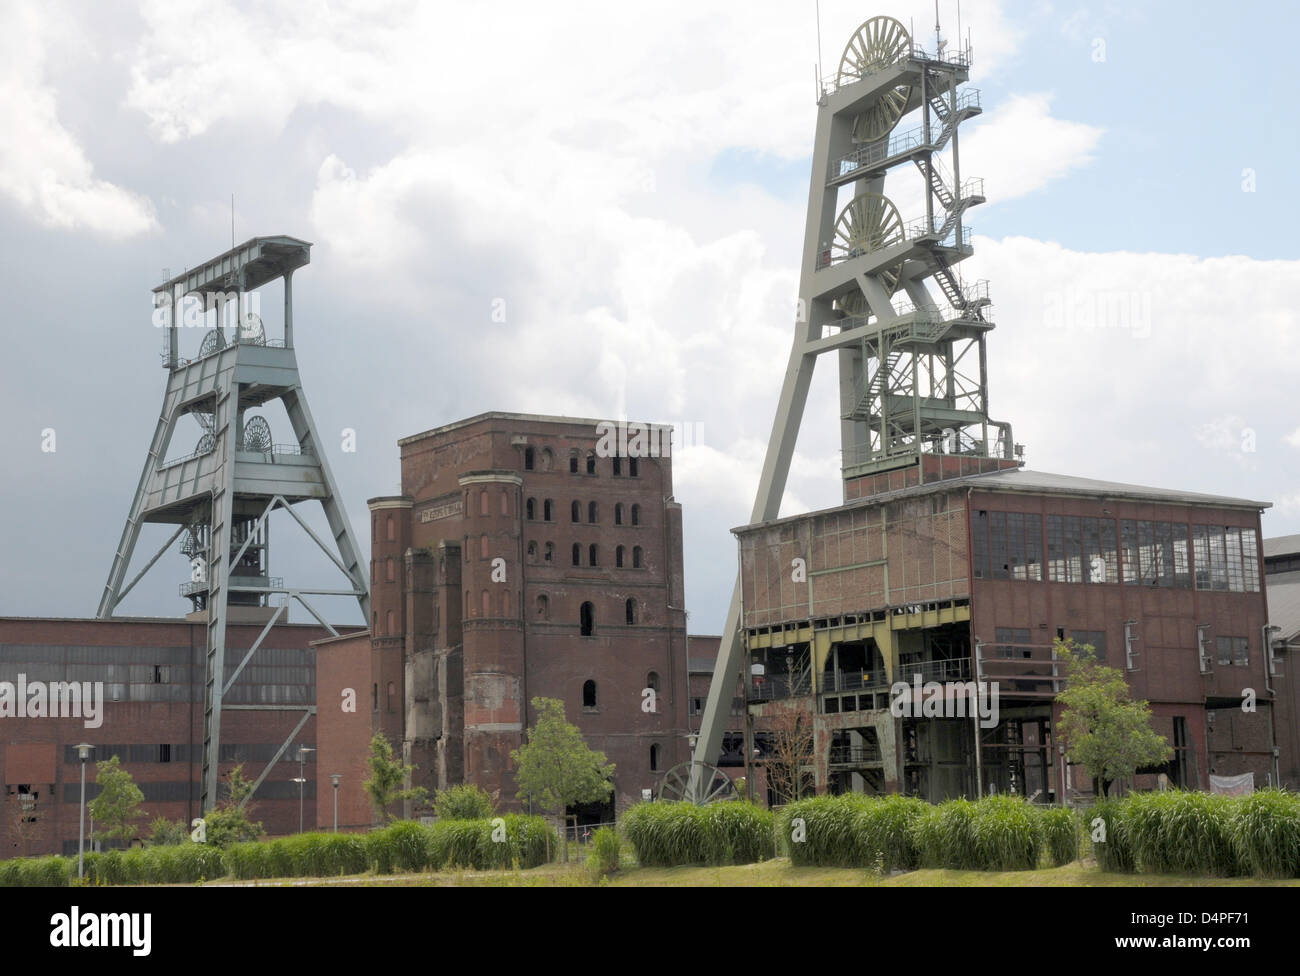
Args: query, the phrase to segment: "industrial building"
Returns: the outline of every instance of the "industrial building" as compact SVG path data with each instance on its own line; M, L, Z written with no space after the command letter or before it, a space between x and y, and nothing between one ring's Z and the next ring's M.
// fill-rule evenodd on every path
M4 785L4 815L0 820L0 857L53 853L76 854L78 842L81 768L76 746L84 741L94 746L89 763L118 756L144 794L141 836L156 816L190 823L204 811L199 797L202 762L205 623L184 620L152 618L79 619L0 617L0 682L52 685L56 682L100 683L103 705L93 717L0 714L0 772ZM227 734L219 756L223 773L240 763L248 780L266 776L258 787L250 814L274 835L299 829L300 795L305 826L315 826L315 753L304 752L305 765L298 765L299 747L315 747L315 669L311 642L329 633L319 625L282 623L267 633L258 664L245 670L230 687L228 701L239 708L228 717ZM262 626L231 626L230 647L245 652L261 634ZM87 801L98 795L93 764L87 772Z
M1297 702L1261 587L1261 502L1028 471L1009 423L991 419L987 373L993 306L988 282L964 282L959 265L973 253L967 214L985 200L983 182L961 172L962 124L984 111L979 90L969 88L971 46L941 39L928 51L896 19L874 16L851 35L834 74L820 80L796 329L750 522L736 529L741 563L693 758L692 797L702 798L735 732L729 706L739 677L749 706L745 759L762 769L765 743L791 715L813 727L798 786L822 791L903 792L933 800L999 791L1060 803L1094 792L1095 784L1066 762L1055 734L1064 672L1053 639L1092 645L1107 663L1124 670L1134 697L1150 700L1154 726L1174 748L1168 764L1140 772L1136 784L1211 788L1212 778L1253 774L1253 783L1300 783L1300 756L1293 739ZM836 358L840 385L843 505L783 519L778 512L815 364L826 354ZM925 211L907 220L885 194L886 185L919 173Z
M341 823L368 823L372 814L359 784L371 735L382 730L418 769L412 783L434 789L471 781L497 796L502 809L519 809L510 758L534 718L530 704L534 697L558 698L591 747L603 751L615 767L615 795L601 808L573 812L588 821L607 820L657 786L665 770L689 756L687 717L688 653L685 625L681 506L673 497L670 430L655 425L491 412L401 439L401 495L370 499L372 624L369 633L318 642L320 762L345 775L339 798ZM341 708L350 688L364 700L354 712ZM321 816L333 798L321 794Z

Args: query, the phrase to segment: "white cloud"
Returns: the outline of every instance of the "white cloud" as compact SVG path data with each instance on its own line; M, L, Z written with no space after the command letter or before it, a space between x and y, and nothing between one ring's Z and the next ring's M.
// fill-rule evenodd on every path
M1091 162L1104 130L1087 124L1054 118L1050 113L1051 97L1048 93L1012 95L975 125L961 147L963 175L986 177L986 194L993 203L1025 196Z
M1284 442L1290 446L1300 448L1300 428L1297 429L1283 438Z
M65 229L83 229L113 238L124 238L157 229L153 206L147 198L94 176L94 167L75 137L60 123L56 93L44 82L46 49L52 27L66 27L56 19L43 23L36 4L7 4L0 8L0 132L0 192L17 204L21 211L44 226Z

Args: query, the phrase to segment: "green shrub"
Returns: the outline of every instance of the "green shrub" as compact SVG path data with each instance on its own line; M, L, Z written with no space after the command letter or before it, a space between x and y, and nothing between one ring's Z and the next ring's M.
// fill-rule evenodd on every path
M920 867L922 857L917 835L920 821L928 812L930 806L920 799L893 794L882 798L872 798L858 810L856 827L859 835L858 845L860 849L869 852L873 866L885 872L897 870L910 871Z
M860 844L862 832L856 820L868 799L854 794L817 796L793 802L782 808L779 818L781 846L795 866L856 867L870 866L871 856Z
M983 798L974 805L974 815L971 822L974 838L974 865L978 870L991 871L1035 870L1041 858L1044 839L1042 811L1018 796L997 795Z
M224 850L224 860L232 876L240 881L270 877L267 865L267 852L268 844L259 842L244 842L231 845Z
M1086 828L1098 866L1104 871L1130 873L1136 870L1135 852L1128 831L1126 801L1115 799L1103 799L1095 803L1086 813Z
M1262 877L1279 878L1300 878L1300 796L1279 789L1264 789L1238 801L1237 813L1230 826L1238 863L1242 870Z
M772 814L749 803L735 801L700 808L687 802L667 803L662 802L639 804L628 811L623 820L623 832L634 848L638 861L644 866L671 866L689 864L724 864L751 863L773 856Z
M13 887L62 887L70 885L77 877L77 860L56 856L45 857L12 859L0 863L0 886Z
M385 829L373 831L363 837L368 861L372 869L379 875L390 875L396 872L397 855L394 837Z
M974 803L964 799L948 801L929 810L924 817L918 819L918 847L922 850L923 863L931 867L961 870L974 870L979 868L979 852L977 847L975 821L976 808Z
M146 843L154 847L183 845L190 842L190 832L183 821L157 817L151 823L149 836Z
M465 784L451 787L437 792L434 801L434 812L439 820L483 819L493 817L495 810L495 804L490 794L476 785Z
M618 871L620 866L621 840L616 830L609 827L599 827L593 835L587 860L588 871L594 881Z
M1231 797L1200 792L1168 791L1134 794L1124 799L1126 823L1138 867L1144 872L1220 876L1230 876L1242 873L1234 843L1232 823L1239 800Z
M1067 807L1055 806L1042 811L1041 815L1043 826L1045 845L1053 866L1060 867L1067 865L1079 858L1079 821L1074 811Z

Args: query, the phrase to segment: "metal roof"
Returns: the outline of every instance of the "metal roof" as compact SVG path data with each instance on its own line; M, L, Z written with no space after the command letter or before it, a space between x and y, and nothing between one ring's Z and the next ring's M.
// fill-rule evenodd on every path
M1288 642L1300 637L1300 571L1269 576L1265 578L1265 587L1269 618L1269 623L1280 628L1277 636Z
M1300 554L1300 534L1289 535L1263 539L1263 550L1265 558L1278 556Z
M253 238L153 288L155 294L171 294L178 289L183 294L255 289L310 262L311 243L297 238L282 235Z
M1260 510L1271 506L1270 502L1168 489L1163 489L1020 469L997 471L939 480L855 499L838 506L736 527L730 531L737 533L761 527L808 519L840 510L871 506L906 498L933 493L967 489L1139 500L1155 503L1193 505Z
M1095 495L1147 499L1166 503L1206 505L1260 509L1271 507L1271 503L1234 497L1158 488L1019 469L1010 469L958 479L976 487L1053 493Z

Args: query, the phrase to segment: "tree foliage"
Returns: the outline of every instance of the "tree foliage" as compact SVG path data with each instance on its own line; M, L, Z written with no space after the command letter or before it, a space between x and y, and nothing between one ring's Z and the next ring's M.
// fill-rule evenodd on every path
M1055 699L1064 709L1055 731L1070 761L1084 767L1102 786L1103 795L1108 795L1111 784L1118 779L1133 776L1138 768L1166 762L1174 753L1165 738L1151 729L1149 704L1143 700L1133 700L1123 671L1098 662L1092 645L1076 646L1072 640L1055 640L1056 658L1065 665L1066 685Z
M92 836L97 839L117 839L126 843L134 838L136 831L135 822L144 812L139 808L144 799L143 793L135 783L129 771L121 768L119 757L115 755L109 759L98 761L96 765L96 782L100 789L98 796L88 804L89 811L96 823L97 828Z
M224 849L233 844L257 840L266 834L262 823L250 820L255 805L248 802L253 790L253 783L242 776L242 763L232 768L227 774L223 785L225 796L204 818L205 840L207 844Z
M517 796L524 801L531 800L543 809L561 816L569 805L605 801L613 792L612 776L616 767L607 761L605 753L587 747L579 728L566 721L563 701L537 697L530 702L537 718L524 745L510 754L516 768Z
M372 775L363 783L378 817L382 820L395 818L389 808L396 803L403 801L428 802L428 791L422 787L409 788L405 786L417 767L406 763L394 754L393 746L382 732L377 732L371 740L368 764Z
M450 787L437 792L434 801L434 810L438 820L471 820L489 818L495 813L496 802L493 796L475 784L465 784Z

